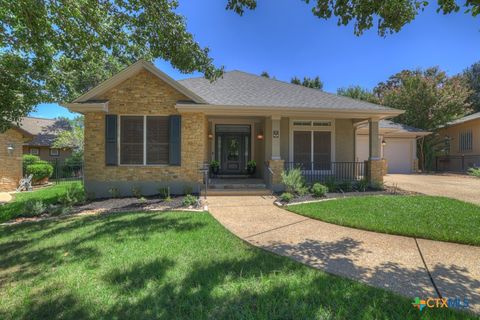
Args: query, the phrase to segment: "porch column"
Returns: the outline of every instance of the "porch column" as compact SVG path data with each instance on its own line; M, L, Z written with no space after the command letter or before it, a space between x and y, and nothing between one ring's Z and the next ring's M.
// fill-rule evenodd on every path
M280 130L281 125L280 124L281 116L271 116L271 131L270 135L271 141L271 158L268 162L269 167L272 173L271 178L271 183L273 191L279 191L283 190L281 175L284 169L284 161L281 157L280 152L280 135L282 134Z
M385 173L386 162L381 157L381 146L379 132L379 119L369 119L369 160L364 164L366 165L365 170L365 175L367 179L370 183L379 184L383 184L383 177Z

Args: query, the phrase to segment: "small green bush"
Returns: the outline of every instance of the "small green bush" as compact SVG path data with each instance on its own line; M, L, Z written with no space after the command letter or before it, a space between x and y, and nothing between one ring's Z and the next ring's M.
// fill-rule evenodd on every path
M62 206L66 207L70 207L74 205L80 204L85 202L87 197L86 196L85 190L80 186L76 184L70 184L72 185L68 186L65 193L59 197L58 201Z
M328 188L329 192L335 192L337 189L337 183L333 177L328 177L330 178L327 178L324 184L327 188Z
M362 179L358 181L357 181L355 186L356 190L360 191L361 192L365 192L368 188L369 187L369 183L367 179Z
M38 162L40 162L40 158L38 156L29 154L25 154L24 156L23 154L23 171L26 172L27 165L28 166L34 164Z
M50 205L47 210L50 215L54 216L65 215L71 213L72 209L71 207L60 205Z
M133 196L137 198L141 198L142 196L142 191L140 186L133 186L131 190Z
M305 181L300 169L297 168L286 171L281 172L282 182L285 186L287 192L300 195L304 195L308 192L308 188L305 185Z
M22 215L31 217L38 216L45 212L47 208L47 206L42 202L44 201L34 199L30 199L25 202L24 210Z
M473 168L469 168L467 172L469 174L467 175L478 177L480 178L480 168L476 168L472 167Z
M53 173L53 166L48 163L49 162L40 161L33 164L31 164L26 167L26 171L27 175L33 174L33 179L36 181L42 180L42 179L51 177Z
M339 183L337 187L340 191L345 192L351 192L353 189L353 183L350 181L344 181L340 183Z
M119 198L121 194L119 189L115 187L112 187L111 189L110 187L108 191L111 196L111 198Z
M312 186L311 191L313 195L313 196L318 197L322 197L326 195L329 189L325 186L319 183L316 183Z
M158 189L160 198L165 200L171 197L170 192L170 187L161 187Z
M384 183L382 182L371 182L370 185L370 187L372 190L381 191L385 190Z
M190 194L188 194L183 198L182 203L183 207L196 206L198 201L196 197Z
M287 203L294 199L294 195L293 194L288 192L285 192L280 195L280 199L282 202L286 202Z

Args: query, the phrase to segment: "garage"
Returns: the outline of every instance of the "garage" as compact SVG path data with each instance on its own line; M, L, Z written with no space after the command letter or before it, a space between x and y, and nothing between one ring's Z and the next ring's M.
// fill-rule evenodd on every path
M388 164L388 173L412 173L415 169L415 162L417 158L416 142L417 138L430 134L419 129L399 124L383 119L380 123L380 134L381 152L382 158L386 159ZM369 151L368 134L368 125L362 125L357 128L356 141L356 161L363 161L368 160Z

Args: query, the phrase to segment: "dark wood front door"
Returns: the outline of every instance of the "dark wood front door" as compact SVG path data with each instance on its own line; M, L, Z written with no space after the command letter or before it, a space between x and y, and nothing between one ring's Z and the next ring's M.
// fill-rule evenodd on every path
M235 134L229 134L227 135L223 135L222 140L222 150L220 163L221 165L221 170L223 173L232 174L238 173L239 174L243 172L245 168L245 135Z

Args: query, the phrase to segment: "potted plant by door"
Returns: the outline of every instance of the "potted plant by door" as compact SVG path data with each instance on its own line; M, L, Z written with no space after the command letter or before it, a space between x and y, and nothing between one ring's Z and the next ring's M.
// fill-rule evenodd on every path
M256 171L256 162L255 160L251 160L247 162L247 173L250 175L254 175Z
M212 175L217 175L219 172L220 162L217 160L212 160L210 164L210 167Z

